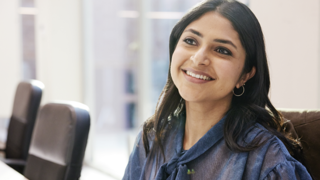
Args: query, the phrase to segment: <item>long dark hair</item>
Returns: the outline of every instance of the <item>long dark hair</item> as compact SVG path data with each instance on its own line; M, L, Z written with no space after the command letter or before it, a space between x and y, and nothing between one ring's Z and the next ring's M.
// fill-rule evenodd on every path
M253 78L247 81L245 93L239 97L233 97L230 108L227 112L224 127L224 137L227 147L233 151L240 152L251 151L263 144L257 139L247 146L241 146L236 142L245 135L246 131L256 123L259 123L280 139L285 144L289 151L297 160L302 161L300 154L301 149L299 141L292 138L284 132L284 128L285 124L282 116L274 107L271 103L268 97L270 82L269 72L263 35L260 25L256 17L247 6L237 1L223 0L207 0L197 5L191 10L176 24L171 33L169 49L170 53L170 65L171 67L172 56L181 35L185 28L192 22L198 19L207 12L214 11L219 13L230 21L239 35L240 40L245 50L246 54L245 63L242 74L250 72L253 67L256 67L256 73ZM173 82L171 75L169 70L167 82L160 96L154 115L147 120L143 126L143 141L146 154L159 152L163 153L163 145L162 141L166 133L164 133L168 123L165 119L172 115L179 105L181 98L177 88ZM151 131L155 132L152 147L149 143L149 135Z

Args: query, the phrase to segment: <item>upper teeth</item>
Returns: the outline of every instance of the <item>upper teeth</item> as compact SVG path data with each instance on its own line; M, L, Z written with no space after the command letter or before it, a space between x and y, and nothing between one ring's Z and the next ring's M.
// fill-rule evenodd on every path
M195 78L206 80L210 80L212 79L208 77L203 75L196 74L192 72L188 71L186 71L186 75L187 74Z

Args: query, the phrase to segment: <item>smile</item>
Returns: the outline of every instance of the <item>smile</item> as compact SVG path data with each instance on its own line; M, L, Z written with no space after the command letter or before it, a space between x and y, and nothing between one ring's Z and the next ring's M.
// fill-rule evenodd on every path
M189 76L199 79L209 81L213 79L204 75L196 74L190 71L187 71L186 69L185 73Z

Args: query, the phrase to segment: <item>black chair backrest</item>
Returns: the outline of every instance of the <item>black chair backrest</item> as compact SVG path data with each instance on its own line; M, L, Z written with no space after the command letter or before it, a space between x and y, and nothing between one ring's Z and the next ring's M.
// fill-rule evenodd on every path
M86 147L90 124L90 115L87 106L80 103L72 102L56 102L54 103L49 103L45 105L40 109L35 126L24 174L28 179L35 180L78 180L81 173L82 164Z
M44 86L40 81L34 80L20 82L17 87L14 100L12 113L9 124L6 145L5 154L7 159L17 159L26 160L27 157L34 125L36 117L40 103Z

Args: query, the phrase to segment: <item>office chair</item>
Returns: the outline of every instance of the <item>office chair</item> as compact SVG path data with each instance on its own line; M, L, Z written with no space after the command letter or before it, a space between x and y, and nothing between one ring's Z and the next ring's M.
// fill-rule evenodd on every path
M5 154L5 158L3 161L21 173L22 173L23 169L23 164L27 157L34 125L36 117L40 103L44 86L42 82L35 80L28 81L24 81L19 83L17 87L14 99L13 107L8 129L6 145L5 149L1 149ZM22 161L19 166L15 161Z
M290 120L294 127L295 128L290 128L289 132L293 134L297 134L298 137L301 138L301 143L303 147L302 155L304 158L304 163L303 163L314 180L320 180L320 123L320 110L289 110L281 109L279 110L286 119Z
M56 102L54 103L49 103L45 105L40 109L34 130L24 173L24 176L31 180L78 180L81 173L82 164L86 147L90 124L90 117L88 107L80 103L74 102Z

